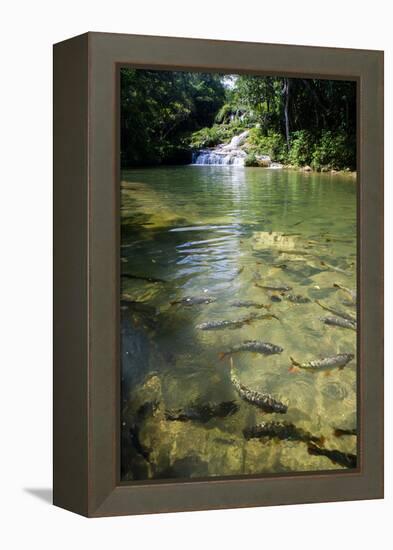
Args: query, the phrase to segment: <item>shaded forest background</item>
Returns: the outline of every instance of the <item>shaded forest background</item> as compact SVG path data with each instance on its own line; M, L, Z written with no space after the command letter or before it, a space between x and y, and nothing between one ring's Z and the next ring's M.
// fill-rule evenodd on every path
M233 75L171 71L158 71L126 68L121 70L121 167L168 164L185 164L191 162L193 151L213 147L221 143L228 143L231 138L247 129L249 134L244 147L247 153L246 166L256 165L256 155L268 155L275 161L298 167L309 165L316 170L356 170L356 83L348 81Z

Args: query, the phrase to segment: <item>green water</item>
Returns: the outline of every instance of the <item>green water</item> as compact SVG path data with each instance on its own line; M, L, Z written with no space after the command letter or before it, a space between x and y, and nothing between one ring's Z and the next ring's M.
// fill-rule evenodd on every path
M122 215L121 260L122 274L158 279L165 282L122 277L122 292L126 299L137 303L122 302L122 479L127 480L157 478L225 476L338 469L342 467L324 456L309 455L306 442L266 438L246 441L243 428L271 420L290 422L316 436L324 436L326 448L356 454L356 436L335 437L333 428L356 429L356 358L341 370L312 373L306 371L290 372L290 355L300 362L341 353L356 353L356 331L324 324L321 318L331 315L314 301L355 314L356 310L347 294L332 285L338 283L354 290L356 286L356 181L350 176L224 166L188 166L129 170L122 173L121 210ZM274 343L285 349L281 354L266 356L246 352L233 354L234 370L243 385L260 392L268 392L288 406L287 414L267 414L240 398L231 382L229 359L219 360L219 354L234 345L251 339ZM222 418L213 418L207 422L168 420L165 412L170 409L184 409L192 403L217 403L233 400L239 404L238 413ZM233 320L268 312L277 317L252 320L239 328L205 331L197 328L198 324L209 321ZM259 288L255 284L292 287L291 293L309 297L310 303L296 304L275 292ZM189 306L170 303L189 296L205 296L216 299L212 303ZM270 310L232 307L233 300L248 300L271 306ZM280 295L281 302L272 302L272 294Z

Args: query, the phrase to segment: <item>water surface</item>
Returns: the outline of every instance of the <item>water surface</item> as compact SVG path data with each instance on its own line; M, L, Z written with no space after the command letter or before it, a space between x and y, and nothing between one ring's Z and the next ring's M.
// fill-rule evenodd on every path
M356 436L334 437L333 428L356 429L356 359L342 370L336 369L327 373L290 372L290 357L303 361L341 353L356 353L356 334L353 330L325 325L320 319L329 315L314 300L356 314L345 292L334 287L335 282L354 290L356 282L356 181L350 176L231 166L185 166L128 170L122 173L121 210L122 220L121 241L122 273L133 277L122 277L122 379L122 476L124 480L155 478L222 476L336 469L341 467L325 457L309 455L305 442L270 439L245 441L243 428L265 421L287 421L315 435L324 437L326 448L356 453ZM219 354L234 345L249 339L271 342L285 349L281 354L268 356L245 353L233 354L235 372L243 384L255 390L268 392L289 406L287 414L267 414L240 399L231 383L229 359L219 360ZM166 420L167 409L183 409L193 402L218 403L232 400L239 404L239 412L225 418L215 418L205 423ZM268 311L263 309L234 307L231 303L236 300L271 305L269 311L279 318L253 320L239 328L207 331L196 328L198 324L209 321L233 320ZM255 284L292 286L291 294L299 294L310 299L310 303L294 304L279 293L258 288ZM177 304L183 297L207 296L215 302L190 306ZM271 301L273 293L281 298L280 302Z

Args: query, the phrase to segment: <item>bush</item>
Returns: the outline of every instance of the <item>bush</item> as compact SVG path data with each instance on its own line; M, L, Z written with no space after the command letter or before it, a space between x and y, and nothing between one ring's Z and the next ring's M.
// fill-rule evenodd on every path
M191 147L198 149L209 147L213 147L219 143L220 143L220 136L215 126L209 128L204 128L192 134L190 142Z
M348 168L355 169L356 165L356 147L352 140L343 132L334 133L330 131L323 131L320 140L316 145L313 153L311 165L315 170L330 169L336 169L336 170Z
M290 150L288 154L288 160L291 165L300 166L310 165L312 163L313 155L315 144L315 136L310 132L306 130L301 130L293 133L291 137L291 146Z
M249 130L249 134L244 148L248 154L245 160L245 166L258 166L256 155L268 155L272 160L296 166L310 165L314 170L323 171L334 169L338 170L347 168L356 169L356 148L352 138L342 131L335 132L324 130L319 136L308 130L295 131L291 135L291 148L288 153L284 135L276 132L270 132L265 136L259 127L254 127ZM190 147L194 149L200 149L214 147L221 143L228 143L232 137L239 134L245 130L244 124L240 125L237 121L229 124L216 124L209 128L203 128L194 133L182 143L182 147Z
M216 124L209 128L203 128L193 133L190 137L190 146L195 149L200 149L213 147L221 143L229 142L232 137L244 131L244 127L237 124L233 124L223 125Z
M267 155L274 161L286 162L287 158L286 145L284 138L278 133L272 132L265 136L259 128L251 128L248 140L250 154L253 153L260 155Z
M254 167L259 166L259 164L257 160L255 152L250 152L245 158L244 162L244 166L249 167Z
M225 103L220 109L216 115L215 119L216 123L221 124L226 123L230 123L231 118L234 114L234 109L233 105L229 103Z

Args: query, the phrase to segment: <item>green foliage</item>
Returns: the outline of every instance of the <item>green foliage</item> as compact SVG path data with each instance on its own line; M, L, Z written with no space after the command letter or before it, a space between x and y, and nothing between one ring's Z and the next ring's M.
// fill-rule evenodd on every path
M137 69L121 69L121 145L122 165L153 164L176 161L179 153L184 154L184 135L213 123L216 114L225 101L225 91L220 75L199 73L168 71L157 71Z
M191 135L190 142L191 147L197 149L201 149L215 146L219 144L221 140L221 135L216 126L204 128L195 132Z
M320 139L316 145L312 155L312 166L315 170L328 169L335 169L354 168L356 164L356 149L355 140L343 132L334 133L330 131L323 131Z
M236 106L231 103L225 103L220 109L216 115L215 120L216 123L221 124L227 124L231 122L232 118L236 116L237 112L237 110Z
M255 152L251 152L249 153L248 153L244 160L244 165L247 167L254 167L258 166L258 163Z
M245 115L243 119L250 123L254 124L259 123L264 128L274 130L279 128L280 107L281 103L280 90L281 85L279 80L273 77L265 77L240 75L236 81L236 85L233 94L236 101L245 111Z
M259 155L269 155L272 160L283 162L286 162L286 153L287 155L285 140L283 136L276 132L272 132L265 136L260 128L252 128L250 132L248 140L249 147L249 151Z
M298 166L311 165L315 170L330 169L356 168L356 87L353 82L311 79L270 77L240 75L224 76L218 74L134 69L121 69L121 153L123 166L142 164L177 163L190 162L192 150L213 147L221 143L228 143L232 137L247 129L251 131L243 147L249 154L245 162L255 166L257 155L269 155L273 160Z
M190 136L189 143L193 149L200 149L213 147L221 143L229 142L232 137L242 132L245 129L236 124L230 124L226 125L222 124L216 124L211 127L203 128L195 132Z
M288 160L289 164L297 166L301 166L310 165L312 161L315 144L315 137L310 131L306 130L300 130L293 133L291 137L291 146L290 150L288 154Z

